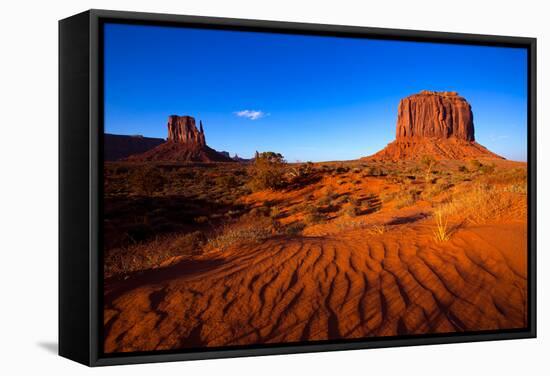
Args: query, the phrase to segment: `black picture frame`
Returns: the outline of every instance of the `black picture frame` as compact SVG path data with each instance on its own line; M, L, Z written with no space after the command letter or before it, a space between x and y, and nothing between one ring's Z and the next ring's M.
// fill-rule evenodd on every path
M391 29L206 17L100 10L90 10L59 21L59 355L90 366L265 355L451 343L527 338L536 338L536 39L532 38ZM215 29L258 31L293 34L341 36L355 38L366 38L491 46L521 47L527 49L528 55L528 323L527 329L490 332L441 334L401 337L384 337L365 340L349 340L318 343L239 347L147 353L107 355L102 353L102 298L101 227L103 102L102 95L102 26L103 22L181 26Z

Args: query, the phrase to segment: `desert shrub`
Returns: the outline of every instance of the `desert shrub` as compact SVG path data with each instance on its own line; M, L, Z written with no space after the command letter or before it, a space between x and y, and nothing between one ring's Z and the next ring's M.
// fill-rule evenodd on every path
M274 206L270 208L270 212L269 215L270 217L275 219L281 216L282 214L282 210L278 207Z
M403 192L397 196L395 204L396 209L400 209L406 207L411 206L415 204L419 197L421 192L416 190L409 190Z
M335 171L336 171L337 174L341 174L346 173L350 170L349 167L348 167L341 165L337 167Z
M319 206L320 205L328 205L338 198L338 193L336 193L330 186L325 189L323 194L318 201Z
M164 177L159 169L151 166L146 167L138 168L132 174L129 180L131 186L137 193L149 196L153 195L156 192L161 191L164 187L165 181Z
M480 161L476 159L473 159L469 161L470 166L473 171L477 171L483 166L481 162Z
M215 180L216 184L224 189L228 190L234 188L239 185L239 183L235 176L230 174L226 174L228 175L223 175L216 178Z
M495 169L496 167L494 163L490 165L482 165L479 169L480 172L484 174L491 174L495 172Z
M285 229L285 234L293 236L301 234L304 229L305 229L306 225L305 223L299 221L288 225Z
M466 173L470 171L468 169L465 165L461 165L458 167L458 171L462 173Z
M189 180L194 179L195 175L195 173L193 170L189 170L185 168L181 168L177 170L175 174L177 179L185 180Z
M361 199L360 199L356 197L350 197L349 199L349 203L354 206L360 206L361 204Z
M291 180L296 181L297 181L311 174L314 170L313 163L311 162L307 162L307 163L296 166L289 168L288 167L287 174Z
M264 205L262 206L256 207L251 210L250 213L251 214L257 216L270 216L271 212L271 208L268 206Z
M415 175L420 173L421 171L420 167L418 166L413 166L407 170L407 173L410 175Z
M379 211L382 207L382 202L377 198L379 197L371 197L361 202L360 211L361 214L367 214Z
M325 197L331 200L335 200L338 196L338 193L334 191L331 187L327 187L324 192L323 194L324 196Z
M320 223L324 221L324 217L319 207L315 205L307 205L305 209L305 214L304 219L305 223L309 224L313 224Z
M348 216L351 217L355 217L359 215L361 210L359 206L356 204L350 203L348 206L343 209L343 213Z
M454 184L448 182L442 181L444 182L438 182L435 184L433 184L426 189L422 194L423 196L428 198L432 198L441 194L442 193L446 192L454 186Z
M365 169L365 176L380 176L381 174L381 169L380 169L376 167L372 166Z
M129 246L111 249L105 253L104 262L104 269L105 277L110 277L120 275L125 275L136 272L158 267L163 263L176 256L188 256L201 254L206 240L205 236L200 231L190 233L171 235L157 238L148 242L133 244Z
M349 202L350 198L351 197L347 194L343 194L333 200L333 204L336 206L342 205L343 204Z
M207 250L223 250L230 246L235 244L255 242L260 241L272 236L278 232L278 224L270 218L260 215L250 213L242 216L238 219L228 223L218 230L213 237L208 240L207 245Z
M209 220L208 216L199 216L194 218L194 222L198 224L203 224L208 222Z
M289 215L293 215L303 211L305 204L303 203L298 203L300 204L295 204L289 208L287 212Z
M257 152L250 172L251 178L249 183L250 187L253 191L258 191L268 189L276 190L283 187L285 183L284 177L286 162L281 154L272 152L265 152L259 153Z
M225 214L226 217L232 218L236 217L241 214L241 211L237 210L235 210L229 209Z
M433 170L436 166L438 162L436 161L434 157L429 155L422 156L421 163L424 167L425 171L424 170L425 176L425 181L427 182L431 182L431 177L432 173L436 173Z

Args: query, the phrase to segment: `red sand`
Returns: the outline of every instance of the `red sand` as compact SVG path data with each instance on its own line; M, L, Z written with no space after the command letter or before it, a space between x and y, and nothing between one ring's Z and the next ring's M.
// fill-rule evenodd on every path
M327 236L318 237L274 238L260 245L241 246L183 261L168 267L149 271L126 281L108 281L105 292L105 352L139 351L332 339L520 328L526 326L526 227L524 223L515 223L472 226L457 231L448 242L434 243L432 219L423 219L415 222L388 227L388 231L380 236L363 229L344 232L335 237Z

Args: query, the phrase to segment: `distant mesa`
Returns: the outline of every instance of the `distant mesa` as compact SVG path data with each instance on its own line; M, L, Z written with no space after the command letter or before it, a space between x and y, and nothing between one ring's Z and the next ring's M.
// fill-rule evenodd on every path
M231 157L230 153L226 151L220 151L218 152L225 156L232 159L233 161L238 162L251 162L255 159L248 159L239 157L238 154L235 153L233 157Z
M166 142L165 139L159 138L151 138L138 135L124 135L110 134L106 133L104 136L104 161L114 161L123 159L136 154L140 154L152 149Z
M167 141L141 154L128 157L127 160L132 161L163 161L186 162L230 162L234 161L232 158L207 146L202 121L198 124L200 129L197 129L195 118L190 116L186 116L170 115L167 122L168 133Z
M364 159L379 160L412 160L419 159L426 155L430 155L437 159L495 158L504 159L476 142L474 129L473 114L469 103L455 92L439 92L424 90L419 93L407 97L401 100L398 107L398 117L396 131L396 139L379 152Z

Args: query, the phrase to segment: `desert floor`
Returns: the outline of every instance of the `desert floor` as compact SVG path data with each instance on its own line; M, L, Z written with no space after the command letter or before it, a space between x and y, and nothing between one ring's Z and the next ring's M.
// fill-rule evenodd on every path
M226 187L228 181L210 176L212 167L164 166L165 179L172 182L145 198L122 184L135 167L127 164L114 164L106 169L106 258L104 296L104 352L120 352L361 338L368 337L522 328L526 326L527 285L526 165L521 163L498 161L480 165L445 161L428 170L417 163L333 163L309 165L296 184L280 190L250 192L243 188L246 174L235 173L241 166L231 170L238 178ZM211 190L199 189L185 202L199 202L194 207L176 205L192 188L175 186L176 176L195 185L201 180ZM139 212L145 201L158 211ZM231 196L227 202L212 199L216 195ZM137 229L157 228L153 235ZM217 170L218 177L227 173L226 167ZM188 236L198 232L207 239Z

